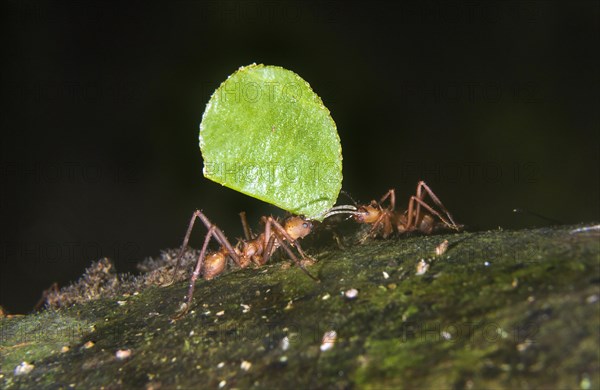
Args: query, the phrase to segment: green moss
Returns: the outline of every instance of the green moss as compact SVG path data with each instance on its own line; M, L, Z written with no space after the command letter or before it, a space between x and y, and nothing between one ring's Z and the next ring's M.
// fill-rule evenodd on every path
M191 312L180 321L171 321L186 292L186 281L164 288L136 284L140 293L100 299L30 316L1 319L2 388L11 388L73 384L82 388L147 386L216 387L225 380L225 387L287 387L291 384L314 388L569 388L596 387L600 384L598 342L600 292L599 237L597 231L573 233L573 226L548 229L485 232L374 241L342 250L327 247L312 255L320 261L309 269L322 281L316 284L296 267L287 268L279 261L259 269L236 270L209 282L198 281ZM334 347L324 352L320 348L323 333L331 330L338 332ZM28 375L14 376L14 368L24 360L36 366ZM451 243L447 252L438 258L433 255L436 246L446 238ZM40 328L62 335L31 340ZM430 265L426 273L417 276L415 269L422 258ZM130 349L132 357L118 361L115 352ZM352 288L359 290L356 298L350 300L343 293ZM80 329L73 337L63 329ZM248 370L241 368L244 361L252 363ZM96 343L90 349L83 346L90 340ZM59 352L63 345L71 346L67 352Z

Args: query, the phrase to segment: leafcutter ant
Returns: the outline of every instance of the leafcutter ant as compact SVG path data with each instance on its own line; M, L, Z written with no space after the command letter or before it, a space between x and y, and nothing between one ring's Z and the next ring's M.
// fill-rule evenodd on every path
M283 248L289 257L293 261L313 280L320 281L305 268L306 263L311 264L314 260L305 254L298 241L311 233L314 224L309 220L300 216L291 216L280 222L272 216L262 218L264 225L264 232L254 236L248 225L244 212L240 213L245 239L240 239L234 247L222 231L206 217L202 211L196 210L192 215L176 264L174 275L177 275L181 260L186 248L196 220L200 219L208 230L198 259L190 280L186 300L176 318L184 316L190 308L197 278L201 275L207 280L213 279L224 271L229 259L239 268L245 268L252 264L258 267L264 265L279 248ZM323 218L338 214L349 213L356 213L356 206L342 205L333 208L324 213ZM218 251L208 251L208 246L212 237L221 246ZM293 252L292 247L296 249L298 256Z
M410 197L407 210L403 211L395 211L395 189L390 189L378 202L374 200L367 205L357 205L357 209L352 217L356 222L371 225L371 230L359 241L362 243L371 237L380 235L385 239L395 232L401 234L416 231L426 234L430 234L438 229L448 229L460 231L463 226L456 224L451 215L436 195L425 182L419 181L417 185L416 194ZM434 204L434 208L425 202L426 196L430 197ZM384 208L383 203L388 200L388 206Z

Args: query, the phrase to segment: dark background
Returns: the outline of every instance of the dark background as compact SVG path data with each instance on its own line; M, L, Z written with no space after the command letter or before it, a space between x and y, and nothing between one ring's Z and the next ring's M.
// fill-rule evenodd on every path
M2 65L0 240L1 305L11 312L29 312L46 287L76 279L92 261L104 256L113 258L119 271L133 271L137 262L164 249L179 246L192 211L200 207L232 237L241 236L237 213L246 209L252 222L262 214L277 213L274 208L204 179L197 131L205 105L214 89L240 66L255 62L283 66L303 76L321 97L337 123L344 153L344 189L363 202L380 196L389 188L396 188L402 205L422 178L430 184L459 221L474 230L542 226L550 223L528 215L513 215L513 207L525 208L565 223L599 221L599 2L411 2L393 6L387 2L265 2L247 1L136 3L73 2L63 3L12 1L2 3L1 24L4 55ZM199 231L192 244L198 246L202 236Z

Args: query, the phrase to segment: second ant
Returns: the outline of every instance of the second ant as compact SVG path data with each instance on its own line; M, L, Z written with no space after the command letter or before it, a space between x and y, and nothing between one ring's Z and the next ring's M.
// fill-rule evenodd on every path
M357 209L352 218L359 223L371 225L371 229L359 242L364 243L367 239L380 235L385 239L395 232L402 234L416 231L426 234L430 234L441 229L448 229L458 231L462 230L463 226L456 223L451 215L439 199L424 181L419 181L417 185L416 194L410 197L406 211L396 211L395 206L395 189L390 189L378 202L374 200L367 205L357 205ZM425 200L428 195L434 203L434 207L430 206ZM384 208L383 203L388 199L388 206Z

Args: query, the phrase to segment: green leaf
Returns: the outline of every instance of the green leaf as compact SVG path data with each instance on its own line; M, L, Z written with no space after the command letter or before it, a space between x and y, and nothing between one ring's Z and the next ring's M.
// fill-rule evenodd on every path
M200 127L200 146L204 161L203 176L225 186L275 205L292 213L320 220L323 213L333 206L341 189L342 173L342 161L341 146L335 123L321 100L312 90L309 84L295 73L280 67L253 64L240 69L228 77L214 93L206 107Z

